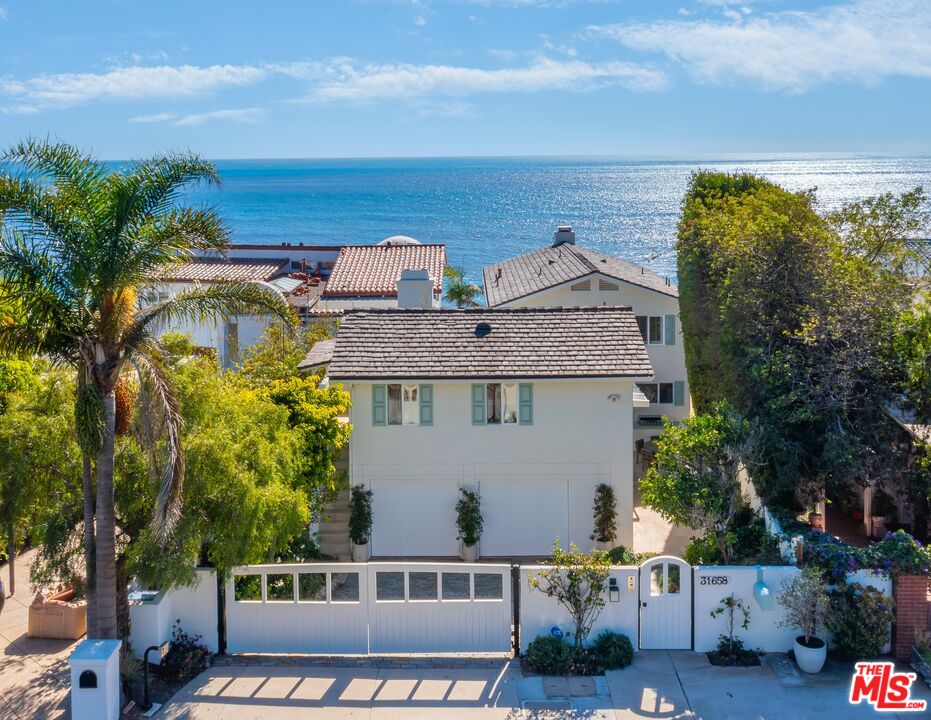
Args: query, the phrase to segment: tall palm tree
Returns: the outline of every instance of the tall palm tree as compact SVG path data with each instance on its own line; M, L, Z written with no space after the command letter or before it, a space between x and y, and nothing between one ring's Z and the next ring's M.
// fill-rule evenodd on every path
M480 285L468 282L465 278L464 271L451 266L446 266L443 272L446 282L446 291L443 299L459 308L477 307L479 304L476 298L484 294Z
M167 323L259 313L287 319L290 312L282 297L266 287L249 283L213 284L181 292L166 300L147 301L157 280L176 265L187 262L195 251L222 253L228 244L228 230L213 209L187 207L183 202L183 191L194 183L220 183L214 165L192 154L170 154L132 163L116 171L70 145L28 140L6 151L0 181L0 302L14 300L22 312L0 323L0 352L40 354L76 368L79 390L75 409L79 441L85 453L85 494L91 495L91 456L96 470L96 504L85 503L85 545L95 553L96 638L118 638L114 483L115 389L122 371L138 374L147 449L161 487L152 525L165 539L178 516L185 461L180 446L181 418L157 334Z

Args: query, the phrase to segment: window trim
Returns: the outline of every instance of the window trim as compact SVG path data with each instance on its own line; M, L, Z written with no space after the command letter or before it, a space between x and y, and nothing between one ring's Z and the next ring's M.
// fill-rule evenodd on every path
M470 391L472 426L508 427L529 426L533 425L533 383L525 383L499 380L471 384ZM488 422L488 389L490 385L500 385L501 403L501 417L499 422ZM515 399L516 422L504 422L505 409L504 385L513 385L515 389Z

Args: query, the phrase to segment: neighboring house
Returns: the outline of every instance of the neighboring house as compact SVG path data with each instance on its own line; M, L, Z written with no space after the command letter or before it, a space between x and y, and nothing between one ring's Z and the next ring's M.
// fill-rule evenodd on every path
M634 383L652 378L653 370L632 311L620 307L445 310L427 309L347 310L334 342L315 347L304 364L308 369L326 366L329 382L342 384L352 396L349 481L372 489L374 524L370 550L377 557L456 556L459 550L454 509L461 488L478 489L485 524L479 550L484 557L548 556L555 539L590 549L593 529L592 507L596 485L606 483L617 491L618 542L630 546L632 541L632 437Z
M555 233L552 245L485 267L483 272L486 301L490 307L569 307L624 306L632 308L656 376L637 385L642 394L634 410L633 435L636 448L640 449L661 431L663 417L680 421L690 414L690 400L679 316L678 288L668 280L643 267L576 245L572 227L562 226Z
M339 314L345 309L357 307L438 306L442 291L445 245L422 245L411 238L396 236L374 245L319 246L287 243L274 245L232 244L223 257L209 256L198 257L160 277L156 292L163 297L195 286L219 282L260 282L280 292L305 322ZM220 319L165 328L189 334L198 348L211 348L225 368L239 363L241 350L259 340L269 323L269 317L243 316L224 322Z

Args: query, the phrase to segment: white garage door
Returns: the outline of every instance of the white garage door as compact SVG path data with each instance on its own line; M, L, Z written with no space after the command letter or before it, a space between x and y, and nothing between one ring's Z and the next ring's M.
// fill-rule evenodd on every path
M370 484L373 494L373 533L371 554L382 557L454 556L460 552L457 538L455 505L458 498L458 483L457 479L383 477L371 479Z
M516 555L549 556L555 538L559 538L564 548L568 546L568 481L564 478L519 478L483 479L480 484L484 529L480 545L482 556L499 557Z

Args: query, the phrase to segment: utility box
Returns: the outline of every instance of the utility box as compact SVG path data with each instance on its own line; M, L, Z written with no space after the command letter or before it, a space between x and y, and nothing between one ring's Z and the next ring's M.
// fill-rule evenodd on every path
M85 639L77 647L69 659L71 670L71 698L72 720L117 720L119 716L120 684L119 663L121 640L97 640Z

